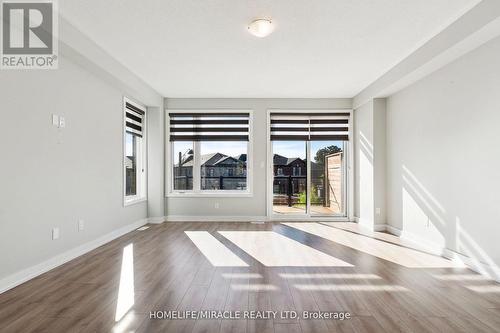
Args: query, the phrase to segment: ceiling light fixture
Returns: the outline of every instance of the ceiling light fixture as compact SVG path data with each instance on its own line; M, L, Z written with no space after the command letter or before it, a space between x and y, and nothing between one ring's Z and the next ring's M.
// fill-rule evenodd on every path
M248 25L248 31L253 35L260 38L266 37L272 33L274 29L274 25L270 19L257 19L253 21Z

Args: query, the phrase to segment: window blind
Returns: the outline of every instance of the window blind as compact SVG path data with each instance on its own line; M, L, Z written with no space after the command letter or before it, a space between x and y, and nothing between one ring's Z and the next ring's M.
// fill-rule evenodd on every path
M272 112L270 115L271 125L270 123L271 140L276 141L280 140L285 141L309 141L336 140L349 141L349 126L350 112L340 112L308 113L290 113Z
M237 112L227 112L209 113L198 112L194 113L169 113L170 129L170 141L249 141L249 113Z
M126 132L137 136L142 137L144 128L143 124L144 122L144 117L145 111L135 106L130 103L126 102L126 117L125 121L126 125Z

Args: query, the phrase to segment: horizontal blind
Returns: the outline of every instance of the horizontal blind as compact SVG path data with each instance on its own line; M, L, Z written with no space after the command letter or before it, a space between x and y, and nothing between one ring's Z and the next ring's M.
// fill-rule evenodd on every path
M215 113L194 112L192 113L169 113L170 129L170 141L249 141L249 113L239 112L223 113L225 112Z
M349 126L350 112L340 112L308 113L290 113L274 112L270 114L271 120L270 129L272 141L309 141L336 140L349 141Z
M125 118L126 126L126 132L137 136L142 137L144 128L144 117L145 111L135 106L130 103L126 102L126 120Z

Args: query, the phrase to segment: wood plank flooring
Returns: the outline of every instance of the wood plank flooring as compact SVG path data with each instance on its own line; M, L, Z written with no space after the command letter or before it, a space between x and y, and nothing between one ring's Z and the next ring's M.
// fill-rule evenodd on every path
M91 252L0 295L0 332L254 332L258 333L341 332L500 332L500 285L450 261L405 247L397 237L382 233L361 234L354 224L324 223L184 223L155 224L145 231L134 231ZM150 311L278 311L275 319L224 319L213 318L174 320L150 319ZM322 319L303 319L303 311L349 312L352 317L346 320ZM282 311L296 311L298 318L279 317Z

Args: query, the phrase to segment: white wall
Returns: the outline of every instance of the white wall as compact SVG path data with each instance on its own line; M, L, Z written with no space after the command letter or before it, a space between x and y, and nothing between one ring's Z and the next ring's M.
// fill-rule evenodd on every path
M254 109L253 128L253 197L247 198L177 198L167 197L166 202L166 215L179 217L186 216L222 216L255 217L261 217L266 216L266 167L267 155L266 140L267 136L266 132L267 122L266 113L268 109L334 109L351 108L351 99L165 99L166 108L175 109L228 109L232 108L241 109ZM217 201L220 205L218 209L214 208Z
M14 282L7 277L131 224L147 217L148 206L147 202L123 208L123 133L123 95L154 105L160 116L163 102L162 97L131 76L125 85L114 84L110 73L104 73L89 60L81 58L68 59L69 49L63 47L58 70L1 71L0 76L1 123L0 140L0 254L0 290L8 286L2 285L2 281ZM51 124L52 113L63 115L66 120L66 128L58 129ZM60 240L51 240L52 227L60 227ZM79 218L85 220L85 230L78 233L77 222Z
M155 223L160 223L164 221L164 110L163 105L160 107L148 107L148 178L148 217L150 222Z
M355 215L359 223L365 227L376 230L378 230L377 225L382 225L386 223L386 184L385 177L386 169L385 165L386 159L386 103L385 99L373 99L358 108L354 111L354 194L354 201Z
M438 71L387 99L387 150L388 218L389 224L422 241L441 245L477 260L492 265L500 266L500 193L500 38L496 38Z
M360 223L366 226L373 225L374 219L374 177L373 154L373 100L354 110L354 172L355 176L354 197L354 212Z
M61 16L59 20L59 49L61 54L88 72L93 74L106 83L130 97L134 97L140 103L147 106L148 138L148 201L147 205L149 217L159 217L164 215L164 205L163 200L164 196L163 137L164 133L163 108L163 97L137 76L111 56L98 45Z

